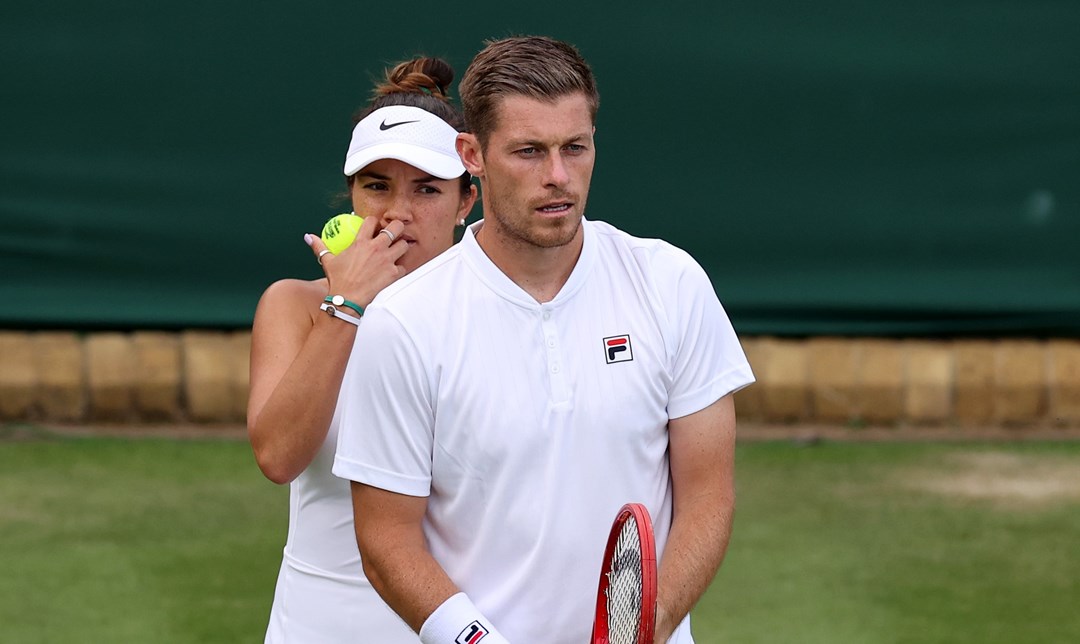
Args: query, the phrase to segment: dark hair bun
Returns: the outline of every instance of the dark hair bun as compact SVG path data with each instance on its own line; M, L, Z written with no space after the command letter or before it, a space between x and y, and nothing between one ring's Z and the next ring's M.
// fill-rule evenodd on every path
M449 89L454 78L454 71L446 61L438 58L419 57L400 63L386 71L386 81L375 88L374 93L375 97L396 93L422 93L434 96L449 102Z

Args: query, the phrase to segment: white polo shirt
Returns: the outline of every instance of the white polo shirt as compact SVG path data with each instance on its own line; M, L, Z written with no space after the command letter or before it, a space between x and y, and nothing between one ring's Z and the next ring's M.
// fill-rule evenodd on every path
M667 421L698 411L754 380L740 345L704 271L688 254L661 240L636 239L602 222L585 221L582 254L568 281L554 300L540 305L502 273L475 242L476 223L460 243L383 291L366 311L356 339L354 354L340 392L341 428L333 472L339 476L406 495L429 496L425 530L431 552L452 579L511 642L580 643L590 637L601 557L612 520L624 502L644 502L654 518L658 554L664 550L671 519ZM673 642L690 642L685 621Z

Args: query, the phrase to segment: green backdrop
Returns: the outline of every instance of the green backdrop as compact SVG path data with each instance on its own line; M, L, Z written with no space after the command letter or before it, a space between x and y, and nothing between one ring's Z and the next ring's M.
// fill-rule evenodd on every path
M0 326L11 328L239 328L249 325L259 294L273 279L320 275L301 237L339 210L340 166L349 137L350 118L385 65L419 52L447 57L460 73L486 37L539 32L575 42L594 66L602 90L597 137L598 158L588 214L640 235L664 237L698 257L742 334L1080 335L1080 3L1019 0L992 2L719 2L708 7L633 1L596 9L583 2L377 4L341 1L161 2L48 0L0 7Z

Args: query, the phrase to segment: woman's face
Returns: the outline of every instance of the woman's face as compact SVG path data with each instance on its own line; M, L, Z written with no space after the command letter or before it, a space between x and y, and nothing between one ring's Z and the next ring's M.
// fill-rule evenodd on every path
M462 192L460 179L440 179L404 162L394 159L381 159L370 164L354 174L351 190L351 198L355 214L365 217L377 217L379 231L395 219L404 225L403 233L399 237L408 244L408 249L397 263L410 272L450 247L453 242L455 225L469 214L476 197L476 189L472 186L467 194Z

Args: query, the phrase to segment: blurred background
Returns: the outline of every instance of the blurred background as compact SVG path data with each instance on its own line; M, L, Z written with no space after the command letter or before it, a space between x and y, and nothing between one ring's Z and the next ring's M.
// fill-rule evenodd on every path
M754 367L758 384L738 393L740 419L849 425L1080 426L1080 38L1080 3L1055 1L910 3L840 0L656 4L634 1L612 8L560 0L529 6L503 2L374 4L329 0L306 2L44 2L3 4L0 13L0 419L238 422L245 418L249 332L259 296L274 279L322 277L302 236L319 230L328 217L348 209L341 170L353 117L386 67L417 54L443 56L461 74L487 39L537 32L575 43L595 69L600 91L596 164L587 216L684 247L706 268Z
M386 66L419 53L446 57L460 75L485 39L524 33L547 34L576 44L596 70L602 97L597 126L598 157L587 214L641 236L662 237L690 252L702 263L742 337L804 340L817 337L1045 342L1080 337L1080 64L1080 4L1046 1L915 3L839 0L660 4L629 1L614 9L577 2L374 5L346 1L97 3L48 0L0 7L2 145L0 149L0 332L244 332L263 289L277 278L321 276L301 236L344 209L341 167L354 113ZM4 369L11 372L18 339L8 333ZM1063 364L1080 371L1078 345L1068 344ZM1052 348L1040 344L1037 370L1050 370ZM984 368L993 369L1007 358L989 357ZM949 352L949 370L963 360ZM1042 392L1042 411L1054 394Z
M263 631L286 530L287 490L264 481L244 440L251 320L260 293L277 278L321 276L302 237L345 208L341 168L354 114L386 66L421 53L445 57L460 75L485 39L525 33L550 35L576 44L595 68L600 88L596 166L587 215L641 236L666 238L700 260L742 339L759 382L737 393L739 518L724 569L693 615L699 643L1076 642L1080 588L1080 476L1080 393L1080 3L1057 0L894 2L875 0L674 2L406 3L161 0L157 2L40 0L0 3L0 525L0 620L3 642L235 642L256 640Z

